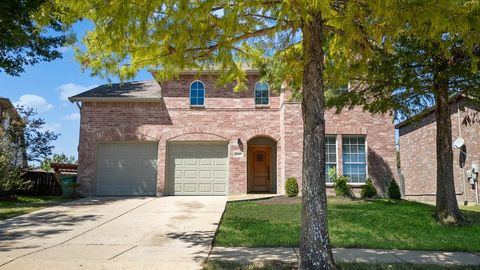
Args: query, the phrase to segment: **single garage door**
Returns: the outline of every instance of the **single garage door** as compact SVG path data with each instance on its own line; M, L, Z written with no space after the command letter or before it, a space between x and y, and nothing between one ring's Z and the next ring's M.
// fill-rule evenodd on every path
M228 150L227 143L169 143L168 148L168 164L169 168L168 179L168 195L226 195L227 191L228 173Z
M113 196L127 196L156 195L157 162L158 144L153 142L143 143L125 143L106 143L98 144L97 149L97 167L96 190L96 195Z

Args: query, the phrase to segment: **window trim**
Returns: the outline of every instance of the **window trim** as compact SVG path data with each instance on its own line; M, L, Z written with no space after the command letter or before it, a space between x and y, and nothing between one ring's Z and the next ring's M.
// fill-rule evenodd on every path
M205 99L206 93L206 87L204 82L200 80L195 80L191 82L189 88L189 103L190 107L197 108L201 108L205 107L206 101L206 97ZM192 85L196 82L200 82L203 86L204 90L203 97L204 101L202 105L196 105L192 104L192 95L191 97L192 89Z
M351 86L350 81L348 81L346 87L347 85L346 92L340 91L339 90L339 94L343 94L348 93L351 91Z
M260 81L257 81L254 85L253 97L254 101L255 107L269 107L270 105L270 87L269 83ZM256 104L256 87L258 83L265 83L267 86L267 99L268 103L266 104Z
M369 175L369 170L368 153L367 134L349 134L347 135L342 135L342 169L343 175L345 175L345 171L344 167L345 163L345 159L343 157L344 153L343 148L344 147L343 140L345 138L355 138L362 137L364 138L365 146L365 162L349 162L349 164L356 165L354 164L360 165L365 164L366 174L365 182L347 182L348 185L353 186L361 186L365 185L367 180L370 176Z
M327 137L334 138L335 140L335 153L336 157L335 162L335 167L338 173L339 162L338 149L338 144L337 135L335 134L326 134L325 137L326 139ZM333 186L334 182L332 181L328 181L328 179L326 179L325 183L328 184L332 184ZM328 163L327 162L325 158L325 166L326 168L327 164L333 164L332 162ZM326 172L326 176L328 177L328 172ZM326 150L325 153L326 155Z

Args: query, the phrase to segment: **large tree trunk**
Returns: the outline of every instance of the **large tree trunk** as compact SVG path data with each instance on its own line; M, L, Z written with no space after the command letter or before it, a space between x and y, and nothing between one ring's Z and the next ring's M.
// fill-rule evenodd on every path
M328 235L327 222L325 179L325 150L324 145L325 131L324 108L323 71L324 52L322 47L323 35L321 13L316 13L310 22L305 22L302 28L303 34L304 58L303 97L302 106L304 125L303 166L303 179L302 192L303 200L300 252L300 269L336 269L333 258Z
M439 222L445 224L453 224L460 225L466 222L460 211L458 205L455 192L454 180L453 163L452 136L452 129L450 111L448 87L448 82L440 82L435 84L436 92L435 96L436 104L436 127L437 131L436 136L437 177L436 212L436 217Z

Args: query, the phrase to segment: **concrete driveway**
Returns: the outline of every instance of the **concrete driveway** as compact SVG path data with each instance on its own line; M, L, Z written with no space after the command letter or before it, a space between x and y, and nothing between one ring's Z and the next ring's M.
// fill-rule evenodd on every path
M197 197L121 198L89 198L23 215L0 222L0 269L150 269L200 269L201 265L208 256L213 238L225 206L226 197Z

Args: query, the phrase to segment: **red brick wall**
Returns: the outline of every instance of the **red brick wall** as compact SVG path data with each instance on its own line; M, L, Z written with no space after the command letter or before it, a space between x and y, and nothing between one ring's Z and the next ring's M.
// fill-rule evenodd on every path
M435 201L436 187L436 129L435 114L431 113L423 117L419 122L404 126L399 129L400 135L400 157L405 186L405 194L407 199L423 201ZM478 137L480 133L480 124L469 126L461 125L462 136L465 140L468 154L466 162L466 167L470 169L472 163L480 163L480 146ZM462 170L459 166L459 157L460 151L457 149L453 149L454 157L454 166L455 186L458 202L462 203L464 198L462 174ZM451 105L452 137L452 142L460 136L459 119L463 120L464 112L458 113L458 107L460 103L454 103ZM467 200L471 202L475 201L474 192L468 184L466 187Z
M284 180L292 175L301 180L303 137L303 122L300 103L284 102L283 96L271 90L270 106L266 108L258 108L254 105L253 88L258 76L248 75L247 91L234 93L231 86L218 87L213 76L200 77L206 88L205 108L189 108L189 86L197 77L190 75L183 75L178 79L161 84L163 98L157 102L136 103L126 102L86 102L82 103L79 154L79 173L80 191L87 195L94 194L96 146L98 142L109 141L122 141L145 140L159 142L157 189L159 195L165 194L165 185L166 151L168 141L181 140L228 141L230 154L229 160L230 170L229 193L234 194L247 193L247 170L246 153L248 140L257 136L265 136L277 141L277 192L284 194ZM356 109L352 111L345 111L339 115L329 111L326 116L328 134L366 134L369 148L369 172L380 186L395 167L394 140L394 130L390 116L373 116ZM242 148L244 152L243 158L233 157L233 152ZM338 162L341 170L341 155ZM238 146L239 138L243 147Z
M365 135L368 154L368 175L372 180L377 189L380 194L384 194L389 181L396 176L395 143L395 130L392 116L388 114L380 115L374 115L364 112L359 108L354 108L350 110L343 110L340 114L336 114L333 110L326 111L326 135L337 135L337 172L343 173L342 146L342 141L343 135Z

